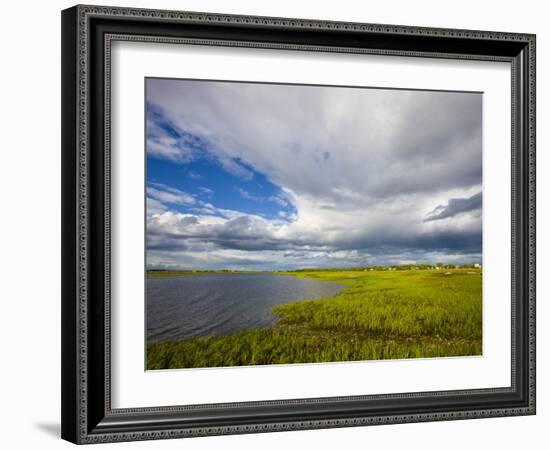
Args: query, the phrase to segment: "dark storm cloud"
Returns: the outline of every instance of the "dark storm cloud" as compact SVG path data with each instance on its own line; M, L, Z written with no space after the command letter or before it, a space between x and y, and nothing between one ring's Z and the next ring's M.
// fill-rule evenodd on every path
M482 207L482 194L481 192L468 198L456 198L450 199L446 205L440 205L430 212L428 216L425 220L425 222L446 219L466 212L480 210Z

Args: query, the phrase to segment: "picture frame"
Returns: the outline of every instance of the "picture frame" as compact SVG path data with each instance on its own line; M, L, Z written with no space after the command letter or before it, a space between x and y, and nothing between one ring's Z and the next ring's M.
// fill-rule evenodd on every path
M62 438L78 444L370 425L509 416L535 414L535 35L526 34L264 17L78 5L62 12L62 406ZM120 408L112 408L112 378L114 363L111 352L111 338L115 324L111 322L111 207L110 186L114 175L111 171L111 46L116 40L155 43L159 45L185 43L200 46L259 48L266 52L274 49L304 52L339 53L445 59L456 61L498 61L510 64L511 70L511 237L511 339L509 350L511 362L510 385L476 389L436 390L368 395L295 398L239 402Z

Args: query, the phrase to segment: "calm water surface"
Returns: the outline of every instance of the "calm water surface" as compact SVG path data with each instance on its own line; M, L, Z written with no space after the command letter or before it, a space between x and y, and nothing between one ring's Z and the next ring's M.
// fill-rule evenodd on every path
M340 283L302 279L290 276L263 274L210 274L212 275L147 278L147 287L146 316L148 341L167 339L180 339L195 336L205 336L229 334L240 330L270 326L276 322L276 318L271 312L272 306L296 301L334 296L346 287Z

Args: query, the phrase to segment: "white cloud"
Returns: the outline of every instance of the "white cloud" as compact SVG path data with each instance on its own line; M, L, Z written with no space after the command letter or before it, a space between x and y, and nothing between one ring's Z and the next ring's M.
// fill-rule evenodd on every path
M212 189L205 187L202 186L198 188L199 192L205 196L210 198L211 197L214 195L214 191Z
M180 138L176 138L167 134L165 130L161 129L154 121L147 120L147 150L148 154L161 158L167 159L175 162L182 163L189 162L192 158L192 150L189 146L188 140L184 137Z
M241 197L247 200L249 200L257 202L262 202L266 199L264 197L252 194L244 189L240 187L236 187L236 189Z
M147 200L147 215L149 216L154 215L161 214L167 211L168 210L167 206L158 200L150 197L148 195Z
M196 203L195 197L187 193L169 186L159 183L149 183L147 190L147 195L152 198L164 204L181 205L192 205Z

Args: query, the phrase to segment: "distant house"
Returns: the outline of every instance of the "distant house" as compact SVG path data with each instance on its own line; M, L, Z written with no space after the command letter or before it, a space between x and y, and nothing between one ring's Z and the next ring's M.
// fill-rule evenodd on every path
M481 265L476 263L475 265L474 263L474 267L477 268L481 268Z

